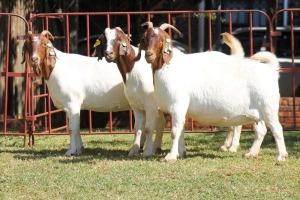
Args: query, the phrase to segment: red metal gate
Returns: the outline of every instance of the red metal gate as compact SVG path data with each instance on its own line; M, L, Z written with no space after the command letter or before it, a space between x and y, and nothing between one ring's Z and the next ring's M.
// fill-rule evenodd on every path
M34 15L28 20L32 28L34 24L42 24L42 28L39 27L40 30L45 29L53 32L51 23L58 19L63 23L64 30L62 31L64 35L55 36L58 39L64 39L65 41L64 45L63 45L66 52L71 52L70 43L71 43L70 34L70 21L75 21L77 16L85 20L86 24L85 25L86 29L85 33L86 41L86 55L89 56L91 54L90 45L90 25L91 21L96 21L97 18L99 22L103 22L99 26L106 27L111 27L112 18L117 17L122 18L126 20L127 33L131 35L131 28L134 16L144 16L145 21L151 20L157 15L166 20L164 21L173 25L179 19L186 22L183 32L187 35L186 41L188 46L188 51L192 53L192 43L193 37L196 37L192 30L193 21L203 18L207 23L208 49L213 49L213 44L219 42L219 35L217 38L213 37L214 33L213 28L213 22L217 17L222 15L226 20L226 24L229 26L225 29L229 32L233 32L232 22L237 16L242 14L248 19L247 24L249 35L249 51L251 56L254 50L253 33L253 17L257 17L264 18L265 23L270 31L272 29L269 17L264 12L257 10L232 10L228 11L213 10L209 11L177 11L167 12L163 11L159 12L118 12L96 13L67 13L45 14L38 14ZM60 110L51 110L50 99L48 93L36 95L32 94L33 99L44 97L47 98L43 113L35 114L34 110L31 111L34 121L39 117L48 117L45 121L44 131L39 132L35 130L35 135L50 134L65 134L65 131L53 133L55 131L59 131L66 128L66 124L56 128L52 128L51 123L52 114L62 111ZM132 113L129 114L129 123L125 130L114 130L112 125L113 121L112 113L110 113L108 130L101 130L93 129L92 118L92 112L89 110L88 119L89 123L88 130L81 133L83 134L132 133ZM204 127L193 121L192 119L187 119L186 132L196 132L219 131L219 129L215 130L210 127ZM45 87L43 91L47 91ZM169 34L172 34L170 30Z
M283 9L278 11L272 18L272 23L276 25L273 32L275 37L271 43L274 48L274 52L279 58L281 65L281 72L280 85L282 93L282 104L281 109L282 113L281 120L280 120L283 127L289 127L293 130L299 130L300 116L300 73L300 27L296 25L300 23L300 8L295 8L293 9Z
M129 35L133 32L132 28L136 22L137 15L143 19L140 23L158 18L162 21L175 25L183 34L182 38L177 38L182 40L187 46L187 52L195 52L193 45L196 41L200 44L207 41L207 44L203 50L210 50L220 48L218 31L226 31L235 34L239 39L243 39L243 44L247 57L262 49L266 49L276 53L276 46L273 37L279 35L278 29L275 31L273 25L279 14L283 12L281 9L272 19L264 12L259 10L206 10L204 11L167 11L145 12L115 12L93 13L61 13L39 14L32 14L28 21L29 29L38 32L48 29L51 33L58 32L55 36L58 46L54 44L60 50L70 53L79 53L74 51L72 45L79 40L73 38L72 27L79 23L86 29L82 33L81 37L85 38L85 55L90 56L93 39L95 40L91 35L96 33L91 29L91 24L96 23L100 27L104 27L119 26L118 22L125 21L123 28ZM31 135L46 135L67 134L67 120L64 112L53 107L50 96L45 85L37 86L27 80L34 75L25 69L25 73L14 74L14 73L1 72L1 75L8 79L8 73L11 76L22 76L28 83L26 86L25 111L24 119L28 122L29 126L24 122L24 138L27 132ZM102 119L95 122L93 117L98 114L91 111L82 111L82 115L86 116L88 126L80 133L85 134L122 134L133 133L132 125L133 121L131 112L123 114L129 123L118 128L116 120L114 120L115 113L110 112L105 118L109 118L103 128L94 128ZM191 119L187 119L186 128L186 132L217 132L221 130L213 127L206 127ZM299 71L295 66L294 48L292 51L292 68L283 68L283 73L292 73L292 87L294 91L296 86L295 77ZM296 131L296 97L294 92L292 99L293 117L292 129ZM256 35L258 31L264 35L263 40L257 40ZM299 10L285 10L290 13L290 18L293 23L293 13ZM57 23L61 24L62 28L59 33L55 28ZM6 124L7 119L4 119L4 129L3 133L7 135ZM294 42L293 33L295 29L291 26L291 34L292 42ZM168 125L166 132L170 131L170 119ZM230 51L223 46L223 51ZM95 31L99 35L101 30ZM81 122L86 120L81 117ZM156 26L161 25L154 22ZM202 36L208 38L203 40ZM198 27L196 32L194 27ZM170 35L173 33L169 30ZM5 105L7 107L7 99Z
M1 135L10 135L23 136L25 145L26 133L28 132L28 128L25 119L28 113L28 101L29 103L28 88L29 68L21 64L21 60L22 57L20 48L18 48L18 40L23 38L11 34L11 29L17 27L19 30L22 26L26 32L22 33L19 33L24 35L29 28L28 24L25 18L15 14L9 13L0 13L1 20L6 26L5 30L2 30L2 36L0 42L2 42L4 48L2 49L0 63L0 89L1 93L0 98L0 112L0 121ZM15 99L18 99L22 105L15 106ZM12 56L15 60L20 61L19 63L13 63ZM18 84L18 88L14 87Z

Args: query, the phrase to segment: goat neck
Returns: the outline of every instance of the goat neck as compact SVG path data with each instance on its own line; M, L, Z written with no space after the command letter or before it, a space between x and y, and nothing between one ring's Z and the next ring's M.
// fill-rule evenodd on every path
M126 83L126 74L131 72L134 66L135 62L134 60L135 56L135 52L133 48L132 48L131 45L127 46L129 52L124 55L119 55L116 63L121 74L123 79L124 83ZM120 47L118 48L123 48L120 44Z
M23 59L22 63L26 62L29 63L34 72L37 77L42 77L48 80L56 63L56 56L54 48L52 44L48 38L47 39L46 34L49 34L52 39L52 37L51 33L47 31L43 31L42 33L38 34L33 34L33 33L29 31L27 35L26 40L24 43L23 50Z

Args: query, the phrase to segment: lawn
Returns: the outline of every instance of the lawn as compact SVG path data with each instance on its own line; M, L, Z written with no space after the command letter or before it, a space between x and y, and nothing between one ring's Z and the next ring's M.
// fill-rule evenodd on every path
M169 150L171 142L169 134L164 134L163 153L146 159L141 157L133 158L127 158L128 151L133 139L133 135L103 135L83 136L84 146L84 156L68 157L63 156L69 145L69 136L44 136L36 137L34 148L22 147L22 139L18 137L0 136L0 199L27 199L157 199L296 199L300 199L300 132L284 132L289 158L283 163L276 163L276 157L277 153L276 146L271 140L271 134L268 133L262 145L262 149L258 158L247 159L243 157L253 142L254 136L252 132L242 134L238 153L221 152L219 149L225 137L225 133L189 134L185 135L187 150L186 157L173 163L166 163L162 160Z

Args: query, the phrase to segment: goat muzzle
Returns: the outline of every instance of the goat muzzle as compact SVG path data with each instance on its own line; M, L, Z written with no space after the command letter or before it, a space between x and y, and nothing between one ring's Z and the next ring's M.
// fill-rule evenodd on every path
M38 58L39 57L33 56L31 58L31 63L33 64L37 64Z
M155 61L156 57L156 56L153 51L146 51L145 54L145 58L147 62L147 63L151 63Z
M107 51L106 49L105 54L105 58L107 62L116 62L116 58L115 54L111 51Z

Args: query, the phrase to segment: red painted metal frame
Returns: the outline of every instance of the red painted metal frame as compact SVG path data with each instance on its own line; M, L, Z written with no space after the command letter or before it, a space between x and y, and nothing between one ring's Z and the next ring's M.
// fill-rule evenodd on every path
M152 15L167 15L167 23L172 24L172 15L182 15L187 16L188 20L188 41L189 51L191 52L192 37L191 30L191 17L197 14L203 14L208 16L209 26L208 25L209 37L209 49L212 49L213 42L212 39L212 15L216 13L229 13L230 17L229 22L229 32L232 32L232 13L249 13L250 23L249 25L250 29L250 42L251 54L253 54L253 41L251 37L253 36L252 31L252 13L259 13L266 17L267 22L270 22L270 18L263 12L258 10L232 10L228 11L220 10L210 10L208 11L166 11L144 12L105 12L99 13L95 12L81 13L74 13L36 14L32 14L30 19L28 21L31 25L33 21L41 18L45 20L45 26L43 28L48 30L49 20L50 17L59 17L63 16L65 19L65 27L66 51L69 52L70 37L69 36L69 17L74 16L85 16L87 24L86 27L87 49L87 56L91 55L89 50L90 44L87 42L90 41L90 29L89 24L91 16L106 16L107 20L106 25L102 25L105 26L110 27L111 21L111 17L119 15L126 17L127 21L127 33L130 34L130 26L131 22L130 20L131 16L136 15L145 15L148 20L150 20ZM132 124L132 113L129 114L130 120L129 130L123 131L113 131L112 122L112 115L111 111L109 117L110 121L109 126L109 131L92 131L91 117L91 113L89 110L89 126L88 131L83 131L82 134L111 134L115 133L120 134L133 133ZM186 132L217 132L220 131L213 128L206 129L204 130L194 129L194 123L192 119L187 119L190 120L192 125L191 128L186 130ZM34 135L55 134L65 134L65 132L59 133L53 133L53 130L50 125L47 130L43 132L35 132ZM48 114L49 121L51 119L51 115L53 111L49 111L43 114L35 115L32 109L32 114L37 117ZM39 98L40 96L33 95L33 98ZM61 127L62 129L66 128L67 124L66 126ZM172 34L171 30L169 30L169 34ZM267 23L267 24L271 26L271 23ZM51 124L51 120L47 123ZM48 105L48 109L51 107ZM272 30L272 27L269 28ZM47 97L49 98L49 94Z
M3 117L3 130L0 131L0 135L8 135L23 136L24 144L25 147L26 134L28 131L28 127L25 119L26 119L28 112L28 104L29 99L27 87L29 82L28 78L29 76L29 70L28 66L25 66L24 71L25 72L13 72L9 71L9 67L11 64L9 61L11 45L12 38L11 33L11 18L15 17L19 19L20 21L24 23L26 31L30 28L29 27L26 19L16 14L10 13L0 13L1 18L2 17L6 17L6 36L5 41L6 45L4 61L4 67L5 71L0 72L0 77L4 77L5 81L4 82L4 103L3 112L4 110ZM9 103L8 94L8 82L9 78L16 78L16 77L20 78L24 78L25 89L24 94L25 98L25 102L23 110L23 121L22 119L23 128L17 132L16 131L16 130L11 131L7 130L8 120L8 101Z
M294 30L295 26L294 17L294 13L296 12L300 13L300 8L290 8L288 9L282 9L277 12L272 18L272 24L274 24L276 20L279 16L279 15L284 13L282 12L288 12L289 16L290 24L290 33L291 41L290 45L291 51L291 64L292 66L288 68L281 68L281 73L284 73L291 74L292 78L292 87L293 107L293 123L294 125L293 130L299 130L299 127L297 127L296 118L296 104L295 100L296 94L295 96L296 86L296 80L297 74L296 76L297 72L299 77L300 73L300 68L296 68L295 63L295 45ZM280 32L276 31L276 33L274 28L273 31L273 35L278 36L276 35L280 35ZM271 47L272 52L274 52L274 41L271 41L272 46Z

